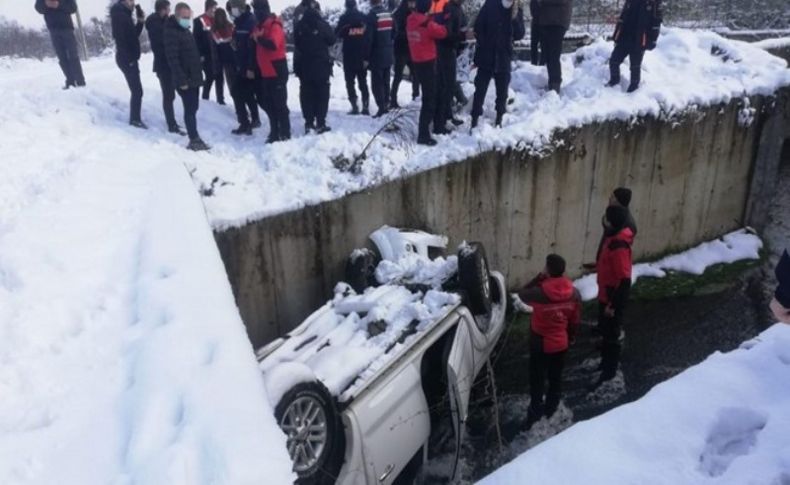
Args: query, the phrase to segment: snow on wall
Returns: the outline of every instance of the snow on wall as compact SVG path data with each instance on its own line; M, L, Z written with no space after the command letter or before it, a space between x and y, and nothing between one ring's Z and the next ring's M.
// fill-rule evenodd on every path
M483 485L550 483L597 485L614 483L631 484L664 483L678 485L709 483L732 485L755 484L784 484L790 482L790 375L790 326L777 324L736 350L725 354L715 353L702 363L655 387L644 398L587 421L579 423L525 453L479 482Z

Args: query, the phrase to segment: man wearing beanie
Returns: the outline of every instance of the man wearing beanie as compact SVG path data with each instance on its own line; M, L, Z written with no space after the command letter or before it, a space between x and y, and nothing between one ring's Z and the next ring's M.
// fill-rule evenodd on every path
M258 23L251 36L256 45L256 53L257 65L262 79L259 88L259 101L270 122L270 134L265 142L270 143L290 139L291 134L287 96L288 67L286 57L286 44L285 33L281 21L270 9L268 0L254 0L253 10Z
M775 293L774 299L771 303L770 307L778 321L785 323L790 324L790 255L786 249L775 270L776 277L779 283Z
M617 206L625 208L627 212L625 227L628 227L632 232L635 238L637 234L637 226L629 208L632 196L632 192L630 189L623 187L619 187L614 190L610 196L608 202L608 206ZM596 260L600 253L606 236L605 215L602 219L602 223L603 231L596 254ZM590 270L595 269L596 263L587 263L583 265L583 267Z
M367 83L367 71L364 64L365 60L366 17L358 10L356 0L345 0L346 9L339 19L335 32L336 36L342 40L343 66L346 88L351 108L349 114L354 115L360 114L355 84L358 84L362 100L362 114L369 115L369 93Z
M623 320L623 313L628 300L631 286L633 231L626 226L628 212L626 208L619 205L613 205L607 208L604 220L605 230L603 243L596 262L599 307L598 330L603 340L601 348L601 374L594 387L615 377L619 363L621 350L620 337Z
M543 417L550 418L556 411L561 399L561 387L565 356L570 345L573 341L580 324L582 303L580 294L574 287L572 281L564 275L566 266L565 260L559 255L551 254L546 259L545 269L519 292L520 300L533 307L530 332L529 382L531 396L526 425L527 429ZM544 393L547 380L549 386Z
M439 128L438 123L443 119L437 109L436 100L437 80L436 65L437 53L436 40L446 37L447 31L445 27L435 22L427 13L430 8L430 0L417 0L416 11L411 13L407 19L407 34L411 58L422 92L422 103L419 117L418 144L433 146L438 143L430 135L430 122L434 120L434 129Z

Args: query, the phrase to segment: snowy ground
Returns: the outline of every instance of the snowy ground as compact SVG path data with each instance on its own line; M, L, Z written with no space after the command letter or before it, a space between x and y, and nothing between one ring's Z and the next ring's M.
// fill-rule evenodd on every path
M577 423L562 433L534 448L482 480L482 484L558 483L568 484L641 483L669 483L677 485L708 483L741 485L750 484L784 485L790 482L790 390L790 326L777 324L737 350L724 354L716 353L700 364L657 386L642 399L585 422Z
M236 308L201 201L182 163L182 140L167 138L156 131L144 133L128 128L117 74L106 59L87 64L91 89L60 92L60 71L53 62L16 61L0 63L0 153L0 328L0 478L1 484L133 484L161 485L289 483L291 475L283 437L276 426L252 350Z

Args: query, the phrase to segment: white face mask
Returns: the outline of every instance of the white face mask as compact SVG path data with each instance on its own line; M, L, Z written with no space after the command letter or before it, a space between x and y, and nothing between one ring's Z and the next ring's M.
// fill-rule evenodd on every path
M241 10L239 8L235 7L234 6L231 10L231 14L234 18L238 18L241 14Z
M502 6L506 9L510 9L512 6L514 2L514 0L501 0Z

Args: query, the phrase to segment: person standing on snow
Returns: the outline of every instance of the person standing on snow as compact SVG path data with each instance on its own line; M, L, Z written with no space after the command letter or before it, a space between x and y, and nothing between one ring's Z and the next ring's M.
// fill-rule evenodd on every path
M314 8L309 8L295 25L294 32L295 47L300 51L299 62L294 61L294 71L300 80L300 98L305 124L305 134L314 129L319 135L332 129L326 125L326 119L330 94L330 78L332 73L333 63L329 50L336 40L333 30L323 18L318 10Z
M607 207L614 206L618 206L627 210L625 226L631 230L635 238L638 231L635 220L629 208L630 203L632 199L632 191L624 187L619 187L613 191L609 198ZM596 260L600 253L606 238L606 216L603 214L601 221L603 231L596 254ZM587 269L595 269L596 263L588 263L583 266Z
M411 60L407 35L407 18L415 9L416 4L415 0L402 0L399 5L392 14L393 19L394 37L394 74L390 94L390 109L399 109L398 94L399 87L402 81L405 67L408 66L411 78L412 90L412 101L419 97L419 84L415 77L414 68Z
M204 78L202 97L205 101L209 99L212 86L213 84L215 87L216 98L219 105L224 105L224 82L222 69L218 65L217 60L214 58L212 50L212 29L215 13L218 7L217 0L206 0L204 6L204 13L195 19L193 23L193 34L200 54Z
M581 297L570 279L565 276L566 262L561 256L554 254L547 255L544 271L519 291L519 298L526 304L533 307L530 332L529 382L531 397L526 425L527 429L543 417L550 418L557 411L561 398L562 375L568 347L574 340L581 321ZM548 381L548 389L544 392L546 381Z
M116 49L116 63L124 76L131 92L129 125L146 130L148 128L141 118L141 109L143 94L143 89L140 78L140 72L138 63L141 53L139 37L144 27L145 15L140 5L135 6L135 0L118 0L110 9L112 35L115 41ZM137 17L131 16L134 10Z
M246 0L230 0L229 6L234 26L233 42L235 65L237 76L232 80L227 80L233 99L239 127L231 131L234 135L250 135L253 129L259 128L261 124L257 101L258 70L255 58L255 45L251 39L251 34L257 24L251 8L246 4Z
M543 58L541 43L541 30L539 26L539 0L530 0L530 14L531 18L530 25L530 60L531 64L537 66L546 64Z
M358 84L362 100L362 115L369 115L369 93L367 83L367 70L365 64L366 20L365 15L358 10L356 0L345 0L346 9L339 19L335 32L336 36L342 40L343 66L346 88L351 107L350 115L356 115L360 114L355 85Z
M196 115L199 108L199 90L203 84L203 79L200 53L194 38L190 31L192 24L192 12L187 3L178 3L175 8L175 15L169 18L164 28L164 43L166 56L172 75L173 84L182 100L184 112L184 119L189 139L188 149L194 151L204 151L210 148L200 137L198 132Z
M562 81L561 56L563 43L565 35L570 26L573 6L573 0L537 0L534 11L537 16L537 22L540 32L539 36L540 40L541 55L540 59L546 63L548 74L548 89L560 93Z
M621 350L620 336L623 323L623 314L629 298L631 288L633 231L627 227L628 209L618 205L614 205L607 208L604 222L605 226L605 238L598 256L596 265L599 303L598 330L602 338L601 353L600 376L594 384L594 388L615 377L619 365Z
M775 291L774 297L770 305L771 309L778 321L783 323L790 324L790 254L785 250L775 270L776 277L779 283Z
M286 57L286 41L282 23L278 17L271 12L268 0L254 0L253 8L257 24L251 36L256 45L256 52L257 63L262 80L259 86L259 100L270 122L270 133L265 143L272 143L290 139L291 135L289 113L287 102L288 98L287 90L288 68Z
M45 23L50 35L53 47L58 58L60 66L66 79L64 89L85 86L85 81L78 52L77 43L74 33L74 26L71 16L77 12L76 0L36 0L35 5L36 11L44 16Z
M443 118L437 109L437 77L436 66L437 52L436 41L447 37L447 29L433 20L427 13L430 8L430 0L416 0L416 10L410 14L407 20L407 33L411 57L416 75L422 92L422 103L419 118L418 138L416 143L431 146L437 145L437 141L430 136L430 122L434 120L434 131L439 133L439 123Z
M247 103L250 99L238 91L240 77L245 77L245 73L240 73L237 67L234 40L235 31L234 24L230 21L227 11L218 7L214 12L213 23L210 30L211 44L211 55L217 70L221 72L222 76L227 83L236 111L239 128L232 130L231 134L242 135L252 135L252 128L247 111Z
M620 66L626 57L630 57L630 67L631 77L627 92L631 93L639 88L641 77L641 65L646 50L655 49L663 17L661 5L661 0L626 0L616 26L613 38L615 46L609 61L610 67L610 79L606 85L612 87L620 84Z
M457 124L453 114L453 100L455 93L457 77L457 55L459 47L463 41L461 0L450 0L445 3L443 12L438 15L447 31L446 37L437 41L438 52L437 63L438 80L437 85L437 114L434 129L435 134L447 134L451 131L446 127L447 121L453 120L453 124Z
M151 48L154 57L153 70L159 80L163 102L163 110L169 132L181 135L186 135L178 125L175 118L174 109L174 102L176 94L166 56L164 45L164 26L170 14L170 0L156 0L153 14L149 15L145 22Z
M522 39L526 35L522 9L511 0L486 0L475 21L474 30L477 43L474 58L474 62L478 70L474 81L475 87L472 111L472 128L476 127L483 112L483 105L490 81L494 79L496 90L496 126L501 126L506 107L509 85L511 77L511 63L513 55L513 41Z
M383 5L381 0L370 0L371 8L366 18L367 43L366 58L371 77L371 87L377 106L377 112L373 118L378 118L389 112L390 79L390 71L392 67L394 54L393 49L393 20L391 14Z

